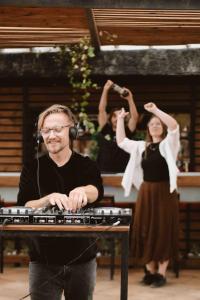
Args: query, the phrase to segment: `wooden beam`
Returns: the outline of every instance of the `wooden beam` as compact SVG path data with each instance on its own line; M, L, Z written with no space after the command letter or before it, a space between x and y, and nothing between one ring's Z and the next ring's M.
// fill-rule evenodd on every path
M24 0L0 0L0 6L4 6L27 7L67 7L98 8L133 8L137 9L141 8L146 9L194 9L200 9L200 1L196 0L178 0L180 1L170 0L166 1L166 0L136 0L132 1L128 0L86 0L88 1L82 0L56 0L58 1L52 0L28 0L30 1Z
M95 48L95 52L97 53L100 52L100 43L98 31L94 18L93 12L92 9L86 9L86 13L88 21L88 26L90 31L91 39L92 46Z

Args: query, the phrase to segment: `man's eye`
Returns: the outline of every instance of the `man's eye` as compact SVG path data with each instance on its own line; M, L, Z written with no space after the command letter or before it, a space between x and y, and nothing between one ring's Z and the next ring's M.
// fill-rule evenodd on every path
M56 127L53 129L55 131L53 132L60 133L62 129L62 127Z
M45 129L42 129L42 131L44 134L48 134L50 131L51 130L47 128L43 128Z

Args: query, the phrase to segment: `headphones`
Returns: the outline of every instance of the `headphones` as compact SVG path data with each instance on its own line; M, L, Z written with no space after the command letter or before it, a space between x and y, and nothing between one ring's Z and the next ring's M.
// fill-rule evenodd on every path
M69 128L69 138L72 140L74 140L78 138L79 131L78 124L76 124L76 125ZM37 131L36 140L37 144L39 144L43 142L44 141L42 135L38 132Z
M69 137L72 141L73 140L77 139L79 131L79 125L77 122L75 117L69 108L63 105L58 104L54 104L40 114L38 119L37 126L37 128L39 123L41 125L42 122L49 114L54 113L64 112L75 125L71 126L69 129ZM39 131L38 133L37 131L36 138L37 144L39 144L43 142L43 138ZM41 127L40 125L39 127Z

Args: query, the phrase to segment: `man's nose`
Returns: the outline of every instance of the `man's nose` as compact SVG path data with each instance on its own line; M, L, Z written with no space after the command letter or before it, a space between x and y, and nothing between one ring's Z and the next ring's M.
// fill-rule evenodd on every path
M56 135L54 129L50 129L49 138L52 138L53 136L53 139Z

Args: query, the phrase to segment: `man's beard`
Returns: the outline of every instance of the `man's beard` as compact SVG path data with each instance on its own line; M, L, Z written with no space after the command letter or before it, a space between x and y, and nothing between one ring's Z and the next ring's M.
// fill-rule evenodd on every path
M48 143L47 145L47 149L49 153L53 154L57 154L61 152L66 146L67 145L63 145L63 147L61 144L57 143L55 148L53 147L51 147L51 143ZM49 146L50 144L50 148ZM58 144L58 148L57 146Z

